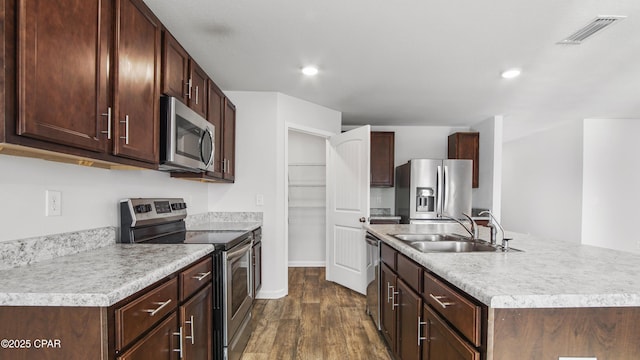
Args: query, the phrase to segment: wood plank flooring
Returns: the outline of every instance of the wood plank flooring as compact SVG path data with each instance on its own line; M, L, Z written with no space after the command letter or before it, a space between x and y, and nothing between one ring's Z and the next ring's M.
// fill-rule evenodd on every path
M254 318L252 335L241 359L246 360L296 359L301 360L349 360L353 359L374 360L392 360L385 345L369 316L365 313L366 301L365 296L325 280L325 268L289 268L289 295L281 299L269 300L255 300L253 314Z

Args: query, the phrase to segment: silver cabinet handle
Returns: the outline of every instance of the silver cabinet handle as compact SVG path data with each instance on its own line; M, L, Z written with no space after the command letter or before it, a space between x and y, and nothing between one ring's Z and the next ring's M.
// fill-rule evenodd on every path
M173 349L174 352L178 352L179 354L179 358L182 359L183 357L183 329L181 326L179 329L179 332L174 332L173 335L179 337L179 348L177 349Z
M101 116L106 116L107 118L108 125L107 126L107 131L101 131L102 134L106 133L107 135L107 139L111 140L111 122L112 112L111 107L108 107L108 109L107 113L102 113Z
M430 293L430 297L435 300L438 304L444 308L447 308L447 306L455 305L455 303L453 302L444 302L440 300L446 298L446 296L437 296Z
M421 321L421 317L418 317L417 322L417 345L420 346L422 340L426 340L427 339L426 337L422 337L421 330L422 325L426 325L427 323L428 322L423 322Z
M399 295L399 292L395 291L395 288L391 287L393 288L392 293L392 310L396 311L395 310L396 307L399 307L400 304L395 302L396 300L396 295Z
M191 344L194 345L195 341L194 326L194 317L192 314L190 317L190 321L185 321L185 323L190 325L191 335L192 336L185 336L186 339L190 339L191 340Z
M188 81L188 83L187 90L188 88L187 96L190 100L191 99L192 93L191 94L192 85L192 81L191 77Z
M153 304L157 305L161 305L158 308L154 309L146 309L142 311L147 312L148 312L150 316L155 316L157 313L171 302L171 299L166 300L168 301L162 302L154 302Z
M198 92L199 88L197 85L195 88L195 102L197 106L198 104L198 97L199 99Z
M392 300L391 289L393 289L393 287L388 281L387 286L387 303L390 303Z
M125 135L123 138L122 136L119 138L124 139L125 139L125 144L128 145L129 143L129 115L126 115L124 121L120 121L120 123L124 123L125 125Z
M201 273L197 274L200 276L194 276L191 278L198 280L198 281L202 281L205 278L211 274L211 271L205 273Z

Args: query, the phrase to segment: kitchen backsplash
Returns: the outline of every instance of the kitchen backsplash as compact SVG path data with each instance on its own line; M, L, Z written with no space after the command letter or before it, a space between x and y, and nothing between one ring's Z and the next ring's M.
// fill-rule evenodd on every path
M62 256L69 255L102 247L113 244L116 237L116 227L106 227L94 229L30 238L0 242L0 270L21 266Z
M115 244L118 227L99 228L23 239L0 242L0 270L26 265L41 261L91 250ZM212 222L262 222L262 212L209 212L199 214L189 215L185 220L187 227Z

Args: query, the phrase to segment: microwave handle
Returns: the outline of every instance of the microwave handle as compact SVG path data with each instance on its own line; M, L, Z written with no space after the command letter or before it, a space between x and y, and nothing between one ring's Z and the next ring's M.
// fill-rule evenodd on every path
M202 136L208 136L211 142L212 146L210 156L208 163L206 163L205 168L209 168L212 164L214 160L215 150L214 136L213 135L209 128L205 129L205 135ZM204 161L204 154L201 153L201 160Z

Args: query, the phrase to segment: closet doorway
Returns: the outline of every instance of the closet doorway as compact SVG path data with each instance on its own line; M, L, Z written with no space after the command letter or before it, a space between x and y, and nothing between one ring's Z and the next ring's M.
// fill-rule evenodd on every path
M326 198L327 194L326 181L326 137L288 128L288 158L287 162L288 196L288 267L324 267L326 258Z

